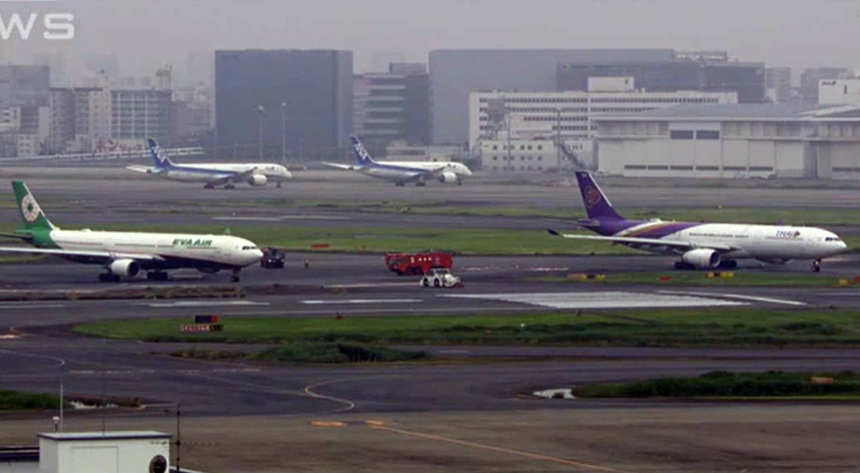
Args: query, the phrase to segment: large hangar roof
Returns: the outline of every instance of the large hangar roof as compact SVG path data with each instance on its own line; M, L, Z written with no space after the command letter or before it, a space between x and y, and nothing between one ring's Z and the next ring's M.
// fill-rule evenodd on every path
M592 120L605 121L617 121L644 120L649 121L686 120L733 121L742 120L785 121L800 120L852 118L860 119L860 107L849 105L806 105L784 104L684 104L671 107L643 112L621 113L611 113L596 115Z

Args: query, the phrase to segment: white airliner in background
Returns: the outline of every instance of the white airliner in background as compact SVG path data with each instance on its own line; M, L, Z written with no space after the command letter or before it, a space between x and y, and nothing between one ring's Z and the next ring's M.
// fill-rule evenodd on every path
M174 181L204 183L204 188L210 189L223 185L225 189L234 189L236 184L245 182L254 187L262 187L271 181L277 183L277 187L281 187L281 183L293 177L285 166L279 164L265 163L231 164L227 163L207 164L191 164L179 165L172 162L154 140L148 139L148 146L155 164L152 168L148 166L130 165L125 168Z
M448 162L426 161L422 162L404 161L375 161L370 155L356 136L350 136L356 160L355 164L350 165L324 162L323 164L335 168L353 171L372 177L394 182L398 186L403 186L408 183L413 183L417 186L424 186L428 181L437 180L443 183L461 185L463 178L472 176L472 172L464 164L456 162Z
M550 229L551 234L573 239L601 240L650 252L679 255L681 260L675 264L676 269L701 269L723 267L735 267L737 259L755 259L767 263L784 264L792 260L814 260L813 269L817 271L823 258L831 257L846 250L846 245L836 234L820 228L742 224L730 224L628 220L618 214L588 172L577 172L576 174L588 219L578 222L582 226L600 235L566 235Z
M238 282L241 268L258 263L262 257L262 253L252 241L233 236L128 232L108 232L85 230L62 230L51 223L47 218L25 184L20 181L13 181L13 187L23 222L23 228L1 236L17 238L30 244L36 248L16 247L0 247L0 252L43 254L53 255L78 263L102 265L107 271L99 276L99 280L105 282L135 277L141 270L146 271L148 280L167 280L167 270L183 268L193 268L205 273L215 273L221 270L232 270L232 281Z

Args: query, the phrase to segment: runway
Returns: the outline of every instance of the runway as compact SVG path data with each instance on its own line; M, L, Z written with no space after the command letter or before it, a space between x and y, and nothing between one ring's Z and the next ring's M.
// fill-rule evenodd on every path
M315 366L202 361L169 357L170 353L196 344L153 344L85 338L70 334L69 326L93 321L162 318L186 319L199 313L218 314L227 321L244 317L332 317L459 315L480 314L504 317L561 311L680 307L754 307L809 310L857 307L860 291L852 287L691 287L545 280L549 275L563 280L569 273L613 274L670 271L673 258L647 256L515 257L455 257L454 272L466 281L462 290L427 290L413 277L399 277L385 269L382 256L312 253L290 253L285 270L250 268L241 275L245 298L224 300L57 300L0 302L0 388L55 393L61 383L70 396L140 399L144 409L109 411L105 418L111 428L173 428L169 411L179 403L186 418L188 457L196 467L210 471L536 471L710 472L725 471L848 471L852 468L854 445L844 441L860 433L852 406L779 403L764 405L719 402L565 401L540 399L530 394L536 390L571 387L590 382L617 382L660 376L695 375L714 370L788 370L831 371L856 369L860 350L711 348L422 346L436 357L430 364ZM556 219L358 214L342 209L253 207L255 200L364 200L448 203L452 206L580 208L577 188L564 182L509 182L485 177L460 187L399 188L349 177L329 186L319 185L332 174L310 173L283 187L209 192L175 183L128 179L109 172L98 179L72 172L79 180L65 180L46 171L2 170L2 177L26 177L35 194L61 207L56 211L42 203L55 223L62 225L134 223L292 226L535 229L569 224ZM780 189L768 186L738 189L630 187L613 187L613 202L619 206L675 206L749 205L818 208L860 205L856 188ZM94 282L101 268L72 265L47 259L35 265L0 265L0 297L15 291L98 291L106 286ZM832 280L860 276L860 256L850 254L825 262L822 274L809 274L806 262L773 267L744 261L740 270L755 274L791 274ZM42 413L32 419L4 416L0 444L28 443L35 431L49 428ZM229 285L225 276L179 271L170 283L135 281L118 287ZM69 427L99 429L97 414L69 413ZM17 222L17 210L0 204L0 218ZM214 345L213 350L258 350L260 346ZM343 425L328 430L314 421ZM381 421L374 430L364 422ZM780 448L762 445L761 437ZM206 442L226 442L211 449Z

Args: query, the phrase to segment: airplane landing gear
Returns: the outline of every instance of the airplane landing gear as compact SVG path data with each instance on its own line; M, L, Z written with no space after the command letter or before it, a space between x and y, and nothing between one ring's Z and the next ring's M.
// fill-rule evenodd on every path
M732 269L737 268L737 261L733 260L725 260L720 263L718 267L721 269Z
M281 188L282 186L282 184L279 180L276 185L277 188Z
M817 273L821 271L821 260L819 259L815 259L817 260L813 260L811 267L811 271Z
M147 280L154 281L168 281L168 273L163 271L151 271L147 273Z
M674 263L674 269L679 270L692 270L696 268L692 265L684 262L679 261Z
M418 181L415 183L416 187L425 187L426 185L426 183L422 181Z
M214 185L212 184L206 183L203 188L206 189L214 189Z
M240 280L240 275L239 277L240 271L239 269L234 269L231 276L231 282L236 283L238 283Z
M224 186L224 189L228 190L232 190L235 189L235 185L231 184L228 184Z

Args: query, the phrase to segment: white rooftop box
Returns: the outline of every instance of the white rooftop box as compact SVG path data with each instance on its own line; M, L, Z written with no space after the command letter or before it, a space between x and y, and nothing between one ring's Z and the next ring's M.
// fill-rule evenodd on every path
M153 431L131 431L127 432L55 433L43 433L38 435L40 446L40 473L165 473L169 471L170 434Z
M634 77L601 77L596 76L588 78L588 92L631 92L635 91L634 81Z

